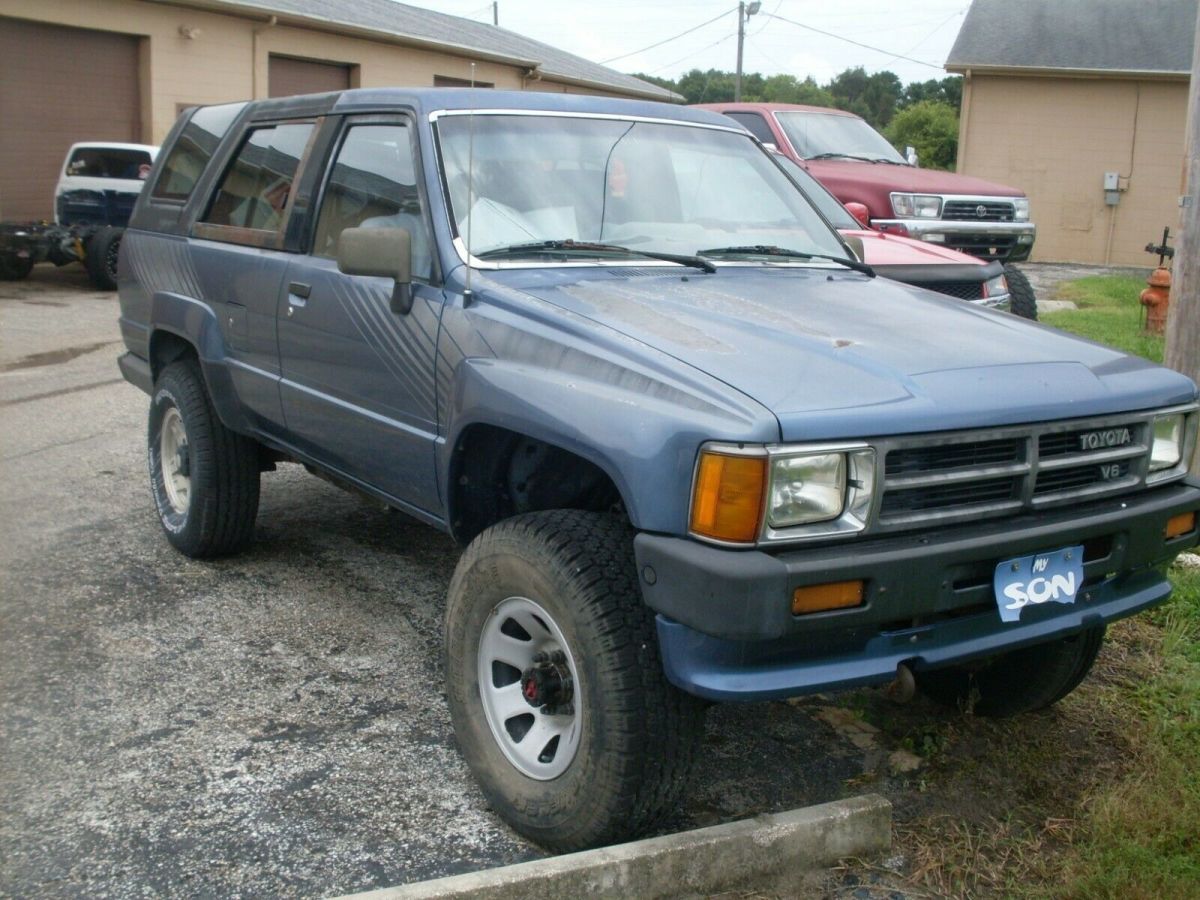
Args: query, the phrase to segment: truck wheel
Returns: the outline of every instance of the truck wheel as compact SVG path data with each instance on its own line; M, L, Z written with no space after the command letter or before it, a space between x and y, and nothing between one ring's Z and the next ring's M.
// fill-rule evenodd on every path
M15 256L0 256L0 281L15 281L25 279L32 271L34 264L33 259L25 259Z
M117 290L118 285L117 276L120 245L124 229L109 226L103 228L94 234L86 246L84 263L91 281L98 290L107 291Z
M160 520L170 543L187 557L200 558L228 554L244 548L251 540L259 501L260 477L257 443L222 426L209 400L197 362L185 359L166 366L156 381L149 414L148 455L151 488Z
M517 831L552 851L572 851L624 840L652 827L677 806L702 737L704 703L668 684L662 672L653 617L640 596L629 526L612 515L566 510L524 514L488 528L472 542L457 565L448 593L445 630L445 674L449 705L459 747L493 809Z
M1099 626L1066 638L1009 652L986 662L982 667L958 666L918 673L917 686L932 699L947 706L963 709L970 708L974 713L989 717L1005 717L1049 707L1076 688L1090 670L1102 645L1106 628Z
M1036 297L1033 287L1026 276L1014 266L1010 264L1003 267L1010 294L1010 312L1020 317L1032 320L1037 320L1037 304Z

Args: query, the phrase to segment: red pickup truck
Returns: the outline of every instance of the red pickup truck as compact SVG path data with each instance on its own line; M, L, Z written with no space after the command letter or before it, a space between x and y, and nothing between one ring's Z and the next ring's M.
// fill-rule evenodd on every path
M836 109L787 104L757 103L719 103L700 106L730 116L762 141L803 166L844 204L863 203L869 211L871 226L879 231L906 236L941 245L984 259L1015 263L1029 258L1037 230L1030 220L1029 201L1021 190L955 173L917 168L897 152L887 140L857 115Z

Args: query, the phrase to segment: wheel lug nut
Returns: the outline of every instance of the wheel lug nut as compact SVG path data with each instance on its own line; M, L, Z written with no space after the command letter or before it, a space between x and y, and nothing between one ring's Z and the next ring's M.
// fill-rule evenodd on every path
M561 665L566 663L566 656L564 652L560 650L555 650L550 658L553 663Z
M547 653L539 651L533 654L532 661L536 664L541 664L549 661L549 657Z

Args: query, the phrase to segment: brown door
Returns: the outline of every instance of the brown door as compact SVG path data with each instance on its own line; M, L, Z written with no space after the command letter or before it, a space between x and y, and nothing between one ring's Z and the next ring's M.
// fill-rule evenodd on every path
M52 219L53 193L67 149L77 141L141 142L137 36L41 24L0 16L0 220Z
M269 58L269 97L276 97L344 90L351 86L350 66L310 61L271 54Z

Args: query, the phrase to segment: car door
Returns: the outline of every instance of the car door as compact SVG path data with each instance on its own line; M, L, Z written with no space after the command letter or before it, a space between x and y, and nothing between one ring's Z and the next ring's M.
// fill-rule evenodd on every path
M292 258L278 302L281 399L289 432L298 449L320 463L418 510L440 515L434 457L436 433L435 350L443 297L435 279L431 237L412 121L404 117L348 117L327 170L316 211L309 253ZM351 227L403 227L412 237L414 305L407 315L390 310L393 282L386 278L345 275L338 270L336 255L340 232Z
M284 251L286 229L295 204L293 187L319 125L314 120L256 124L248 129L223 172L208 205L193 227L189 250L205 299L215 310L228 353L229 374L241 404L255 429L277 436L283 424L278 385L279 375L276 329L276 303L288 264L295 254Z

